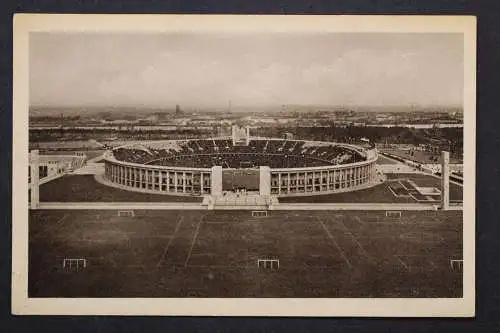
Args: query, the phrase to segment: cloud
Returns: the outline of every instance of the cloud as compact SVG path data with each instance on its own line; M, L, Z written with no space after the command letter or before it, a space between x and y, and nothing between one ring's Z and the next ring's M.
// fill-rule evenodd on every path
M236 104L366 104L370 105L419 103L424 104L460 104L462 97L462 41L454 36L383 34L375 34L295 36L254 35L245 37L228 35L222 38L193 35L187 36L153 35L127 35L67 34L61 35L41 34L31 41L32 54L30 64L30 96L32 104L65 105L128 105L132 104L158 106L177 104L203 106L226 105L229 99Z

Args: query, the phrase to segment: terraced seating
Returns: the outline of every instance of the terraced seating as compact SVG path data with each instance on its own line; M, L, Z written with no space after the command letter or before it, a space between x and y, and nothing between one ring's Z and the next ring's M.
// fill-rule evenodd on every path
M114 150L114 156L119 160L127 161L135 163L145 163L150 160L152 159L152 155L144 150L134 149L119 148Z
M233 146L230 140L199 139L201 140L180 141L173 144L169 143L163 148L159 149L157 143L155 148L149 148L140 145L136 145L124 148L118 148L113 151L115 157L119 160L143 164L150 164L167 166L190 167L209 168L215 165L221 165L225 168L241 168L243 164L257 166L264 165L275 168L310 167L341 164L363 161L364 157L358 153L333 144L320 146L311 142L300 141L280 140L251 140L247 146Z

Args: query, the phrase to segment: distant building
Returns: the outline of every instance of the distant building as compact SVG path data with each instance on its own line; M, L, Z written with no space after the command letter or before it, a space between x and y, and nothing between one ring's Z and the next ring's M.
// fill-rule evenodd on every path
M376 120L376 121L380 122L389 121L393 119L393 116L389 114L381 113L379 114L377 114L375 118Z
M100 121L102 122L100 123L105 124L113 125L128 124L134 124L138 122L138 120L132 121L124 119L108 120L104 120L104 119Z
M160 119L160 118L158 114L155 114L151 115L143 119L140 120L144 120L146 121L155 123L159 121Z
M74 153L76 154L58 155L40 155L37 159L36 165L38 165L39 171L39 179L43 182L48 178L53 178L61 175L65 173L82 167L86 159L86 155L82 153ZM31 154L30 156L30 164L28 168L28 181L31 182Z
M175 115L178 116L182 114L182 112L180 107L181 106L177 104L176 106Z
M172 120L171 123L178 126L187 126L188 124L191 120L190 118L179 118Z

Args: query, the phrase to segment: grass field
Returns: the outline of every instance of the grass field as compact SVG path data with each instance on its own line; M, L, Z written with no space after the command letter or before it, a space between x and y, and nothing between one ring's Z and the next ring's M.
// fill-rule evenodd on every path
M406 150L400 149L381 149L382 151L398 156L402 158L409 159L419 163L425 164L429 164L440 163L441 159L440 158L440 153L436 154L424 151L415 150L412 156L407 148ZM459 164L463 163L462 159L459 159L453 156L450 156L450 163L455 164ZM436 161L430 158L436 157L439 159Z
M102 150L79 150L69 151L65 150L55 151L51 150L47 151L41 151L40 154L43 155L75 155L78 153L84 153L87 157L88 160L101 155L106 151L101 149Z
M390 180L395 179L405 179L410 180L414 182L419 186L424 187L435 187L439 189L441 188L441 179L436 177L424 174L404 173L398 174L397 172L393 174L387 174L387 178ZM463 187L452 183L450 183L450 200L455 201L461 201L463 198Z
M97 156L101 156L105 151L103 150L93 150L91 151L85 151L85 155L87 156L87 159L91 159L97 157Z
M67 175L40 186L40 201L45 202L139 202L201 202L201 197L163 195L159 194L147 194L119 189L98 183L92 175ZM411 197L396 197L388 188L398 180L410 180L419 186L427 187L432 186L440 188L440 179L429 175L421 174L408 174L387 174L388 182L366 189L342 193L316 196L305 196L280 198L279 201L285 203L303 202L320 203L351 203L355 202L364 203L413 203L417 201ZM463 195L461 186L450 183L450 201L461 201Z
M202 202L202 197L179 196L156 194L151 194L129 191L116 188L99 183L95 180L93 175L67 175L47 183L40 186L40 201L43 202L133 202Z
M394 196L389 189L387 182L370 188L342 193L329 194L312 196L305 196L287 197L279 198L279 202L288 203L366 203L412 203L416 201L410 198L399 198Z
M377 164L398 164L401 163L397 161L386 157L381 154L378 155Z
M314 211L270 211L268 217L254 218L249 211L135 211L135 217L118 217L116 211L41 211L30 211L29 232L29 297L460 297L462 293L462 271L457 267L451 270L450 259L462 259L462 213L458 211L402 212L402 217L386 217L385 212L348 211L340 212ZM62 263L65 258L85 258L88 266L82 266L62 269ZM257 268L257 259L279 259L279 269Z
M279 198L279 201L285 203L344 203L416 203L417 201L411 197L397 197L390 191L389 187L401 180L409 180L414 182L417 186L424 187L432 187L441 188L440 179L429 175L410 173L394 173L392 174L386 174L388 181L370 188L355 191L315 196L303 196ZM463 193L463 187L450 183L450 201L462 201Z

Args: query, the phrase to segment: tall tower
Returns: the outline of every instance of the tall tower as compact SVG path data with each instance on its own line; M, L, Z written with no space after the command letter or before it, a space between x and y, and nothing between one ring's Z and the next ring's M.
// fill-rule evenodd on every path
M247 126L245 127L237 125L232 125L231 131L232 133L232 137L233 145L249 145L249 127Z
M444 210L448 210L449 208L449 152L447 151L442 151L441 172L441 209Z

